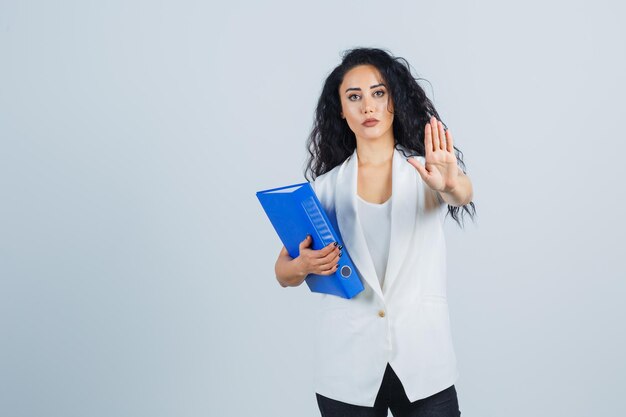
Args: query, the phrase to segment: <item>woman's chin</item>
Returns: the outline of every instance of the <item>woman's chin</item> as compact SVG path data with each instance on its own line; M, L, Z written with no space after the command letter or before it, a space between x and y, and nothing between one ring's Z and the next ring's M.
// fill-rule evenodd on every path
M384 132L377 130L370 129L364 132L361 132L361 135L360 135L363 140L372 141L382 140L382 139L385 135L384 136Z

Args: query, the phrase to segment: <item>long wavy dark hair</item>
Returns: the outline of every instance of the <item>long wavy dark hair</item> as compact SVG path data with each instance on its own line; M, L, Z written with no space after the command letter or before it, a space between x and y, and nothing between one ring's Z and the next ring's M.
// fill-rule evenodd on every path
M441 120L434 106L418 83L421 78L414 78L411 73L411 67L405 58L392 56L388 51L376 48L354 48L343 52L342 61L326 78L316 109L314 123L306 144L309 153L304 174L305 178L310 181L339 165L354 152L356 145L356 137L346 122L340 117L341 107L339 88L346 73L355 66L367 64L372 65L378 69L387 87L394 106L393 132L396 147L405 156L425 156L424 137L425 127L432 115ZM448 213L462 229L464 212L468 213L473 221L476 212L474 202L460 207L448 205ZM458 164L462 171L466 173L462 152L454 145ZM408 155L398 148L398 143L410 151ZM448 127L442 122L446 130Z

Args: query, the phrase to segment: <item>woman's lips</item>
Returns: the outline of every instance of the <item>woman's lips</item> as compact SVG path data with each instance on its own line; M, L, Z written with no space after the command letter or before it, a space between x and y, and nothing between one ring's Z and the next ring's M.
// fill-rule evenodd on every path
M375 126L379 121L377 120L369 120L367 121L362 123L364 126L369 127Z

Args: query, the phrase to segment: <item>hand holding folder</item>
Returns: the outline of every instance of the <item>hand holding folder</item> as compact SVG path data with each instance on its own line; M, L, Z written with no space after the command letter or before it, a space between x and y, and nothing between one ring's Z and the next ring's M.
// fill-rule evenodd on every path
M299 245L308 234L312 239L311 249L319 250L334 242L343 245L339 235L334 229L309 182L260 191L256 193L257 197L290 256L296 259L299 255ZM308 274L305 280L311 291L335 295L345 298L351 298L365 289L344 246L337 270L333 275Z
M299 255L297 259L300 263L300 267L308 274L316 273L322 275L330 275L336 272L339 266L338 260L342 255L343 246L339 245L338 242L334 242L327 245L324 248L317 250L310 247L312 243L312 237L309 234L299 245ZM286 250L281 252L284 256ZM334 263L335 259L338 263ZM332 264L332 268L328 266Z

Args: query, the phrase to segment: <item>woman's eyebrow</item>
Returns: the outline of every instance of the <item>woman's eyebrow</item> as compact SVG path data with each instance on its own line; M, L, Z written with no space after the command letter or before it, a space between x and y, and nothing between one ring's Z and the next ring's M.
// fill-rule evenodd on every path
M345 93L352 90L361 91L361 88L359 87L353 87L346 89ZM370 90L371 89L381 86L385 86L385 84L384 83L380 83L375 85L370 86Z

